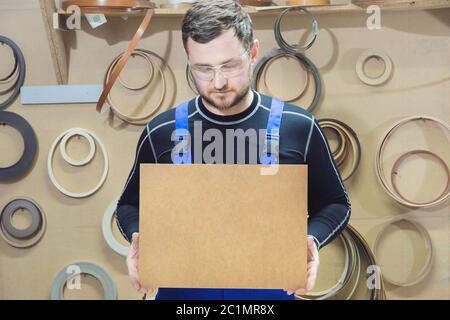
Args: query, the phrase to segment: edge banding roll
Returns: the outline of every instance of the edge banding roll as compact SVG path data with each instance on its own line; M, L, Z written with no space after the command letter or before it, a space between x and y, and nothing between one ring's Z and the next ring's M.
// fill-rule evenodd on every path
M376 173L378 180L383 188L390 197L399 203L406 206L410 207L419 208L427 208L435 206L447 200L450 196L450 188L446 188L449 190L439 198L434 201L423 203L413 202L406 200L397 194L393 188L388 183L384 173L383 167L382 160L384 149L389 139L395 132L397 130L405 124L412 121L422 120L431 121L447 130L450 133L450 126L444 122L438 119L433 117L420 115L421 116L414 116L403 119L393 125L387 132L380 141L378 145L375 157L375 165ZM448 165L446 163L447 169L448 172Z
M348 224L340 236L341 238L347 246L349 254L348 268L346 268L346 274L345 278L341 278L334 286L327 290L319 293L313 293L301 296L296 295L296 299L303 300L344 299L349 300L355 299L355 292L362 282L367 291L368 295L366 298L370 300L386 300L383 279L379 278L379 286L375 286L372 288L367 287L367 283L366 283L368 276L364 277L367 270L364 270L362 262L364 258L366 266L377 266L375 256L365 240L355 228ZM323 295L319 295L322 293L326 293ZM347 265L346 261L345 268Z
M103 106L109 93L118 77L125 66L129 58L148 27L154 15L156 5L153 2L141 0L125 1L98 1L76 0L64 0L61 5L62 9L66 10L73 5L77 6L82 14L100 13L107 14L111 13L116 14L123 14L127 15L130 12L144 12L145 14L139 26L130 43L115 67L112 70L110 79L105 83L104 88L98 100L96 108L97 112L102 112Z
M325 121L327 120L319 122L321 127L324 131L329 130L335 132L338 138L338 148L332 152L333 157L338 167L342 165L345 160L347 159L349 151L348 149L349 139L346 132L344 131L332 121Z
M316 66L304 55L300 53L296 53L291 55L300 60L312 75L314 79L315 85L315 94L310 106L305 109L309 112L313 113L317 106L320 100L322 92L322 84L319 72ZM285 56L286 52L280 49L273 49L259 60L254 70L251 87L255 90L257 90L259 81L266 64L270 60L279 56Z
M305 295L295 295L296 298L300 300L323 300L335 296L339 291L349 280L355 266L355 252L351 250L350 244L348 242L347 238L342 234L339 238L342 243L344 250L344 256L345 256L343 272L341 274L337 282L329 288L321 291L310 292Z
M35 245L40 241L45 232L47 223L45 213L39 204L31 198L25 197L19 197L10 200L0 213L0 236L10 245L17 248L27 248ZM31 213L32 219L31 225L27 228L23 230L18 229L13 226L11 220L13 213L20 209L26 209Z
M13 52L15 60L13 71L6 76L1 79L0 80L2 83L9 82L12 77L16 74L18 74L16 78L10 87L2 92L1 94L11 92L10 96L4 101L0 103L0 110L4 109L11 105L19 94L25 78L25 68L26 70L25 60L22 52L15 42L8 38L0 35L0 44L4 45L5 44L11 48Z
M0 167L0 181L6 180L17 179L29 171L35 160L37 154L38 144L36 135L30 124L21 116L15 113L4 111L0 111L0 125L9 125L21 134L24 145L24 150L22 155L18 161L13 165L6 168Z
M10 80L16 72L18 67L18 59L16 54L15 53L14 49L10 47L14 61L12 69L4 76L0 78L0 83L5 83L10 81ZM8 90L2 91L0 93L1 94L9 92L10 89L6 89ZM6 44L0 41L0 45L4 45Z
M356 64L356 72L360 80L364 83L368 85L374 86L378 86L383 84L391 77L393 66L392 62L389 56L384 52L380 50L369 49L362 53L359 57ZM376 77L370 77L366 75L364 68L366 62L372 58L379 59L383 61L385 67L384 71L380 76Z
M186 80L189 87L194 94L198 95L198 92L196 88L195 81L191 72L189 64L186 64L185 74L186 76Z
M270 6L273 4L271 0L239 0L238 2L243 6L250 6L259 7Z
M91 162L94 157L96 149L96 145L91 135L84 130L78 128L74 128L68 133L64 135L61 141L60 146L60 151L61 155L66 162L74 166L83 166ZM89 152L85 159L79 160L75 160L70 157L67 153L67 146L68 140L75 136L80 136L86 139L89 145Z
M367 266L377 266L376 258L373 252L364 238L354 227L348 224L346 228L347 231L355 243L358 248L360 252L360 256L365 258ZM375 286L370 289L367 285L367 278L369 277L368 275L365 282L364 280L364 287L367 288L369 294L367 298L371 300L384 300L386 299L383 279L380 275L379 280L379 286ZM367 270L364 270L366 275ZM377 275L375 272L375 276Z
M167 89L167 81L162 68L168 68L163 58L151 51L143 49L135 49L132 53L132 55L141 56L150 64L152 72L151 77L146 81L144 86L136 87L131 87L122 81L119 83L126 88L135 91L139 91L149 86L155 78L155 73L159 75L161 84L162 85L160 97L156 106L146 114L135 116L127 114L120 110L115 104L112 98L111 91L107 94L106 101L115 115L125 122L136 125L142 125L147 123L149 118L155 114L163 105ZM112 62L108 68L104 80L104 84L108 83L112 72L114 71L116 66L122 58L123 54L119 54ZM152 56L160 60L163 65L161 67L158 62L152 62Z
M116 198L110 203L104 213L102 224L102 230L103 236L105 240L111 249L120 255L127 256L129 251L129 247L122 244L114 237L112 230L112 222L114 217L116 213L116 209L119 198Z
M262 76L263 82L269 96L275 96L271 91L267 81L267 72L273 62L281 58L294 59L300 66L304 72L302 73L304 76L303 86L297 95L291 98L280 99L286 102L292 102L297 100L301 98L305 93L308 87L309 81L309 75L307 66L300 60L295 56L291 54L287 53L286 54L273 57L269 60L267 62L264 67L262 72Z
M2 88L0 91L0 95L4 95L13 90L17 82L19 74L17 71L19 66L17 55L12 47L10 47L14 61L12 69L4 76L0 79L0 84ZM0 48L6 44L0 41ZM11 83L8 87L7 83ZM3 88L4 85L7 88Z
M163 3L159 5L159 8L177 10L190 10L188 9L192 8L192 4L187 1L186 2L174 3Z
M330 152L331 152L333 156L340 155L338 154L342 153L345 147L345 146L342 145L345 143L345 140L342 134L339 130L334 127L328 126L330 127L326 126L321 128L325 131L330 131L334 133L337 138L337 145L334 150L330 148Z
M53 143L48 154L47 167L49 177L54 186L62 193L70 197L77 198L82 198L87 197L93 194L99 190L106 180L108 172L109 167L108 157L106 149L101 141L95 134L88 130L83 128L73 128L65 131L58 136ZM60 141L67 135L71 136L80 134L78 132L82 132L92 137L100 147L104 161L104 168L102 176L100 180L96 186L92 189L86 192L78 193L72 192L66 189L59 183L54 175L53 168L53 157L57 146Z
M296 6L287 8L280 13L277 18L275 23L274 32L276 41L280 48L287 52L295 55L300 52L306 51L308 49L312 47L317 38L318 34L318 23L316 17L308 11L305 7L299 6ZM308 15L311 20L312 30L312 34L308 42L304 46L294 45L289 45L284 39L282 35L281 28L281 22L284 16L291 11L302 11Z
M87 274L92 276L98 280L101 284L103 288L104 292L104 300L117 300L117 291L114 283L112 279L104 269L97 265L93 263L87 262L76 262L72 264L67 266L60 271L56 276L53 282L51 290L51 300L63 300L64 294L64 288L67 282L76 276L80 276L83 274ZM79 267L80 273L76 274L68 274L68 268L71 266Z
M396 218L385 224L382 229L377 235L373 247L374 255L377 256L377 252L380 252L378 247L382 237L387 230L389 226L390 226L396 223L403 222L409 223L411 225L419 232L423 239L425 244L426 250L428 254L425 262L421 269L417 275L413 280L403 282L395 280L387 276L382 272L384 280L394 285L399 286L405 287L414 285L418 283L424 279L428 275L431 270L433 258L433 254L432 241L430 236L427 230L419 223L410 219L399 217L401 218Z
M351 167L350 165L348 172L341 172L343 181L350 179L355 173L359 166L361 159L361 152L362 154L361 145L358 136L352 128L343 122L336 119L324 118L326 119L319 119L318 122L321 128L331 129L337 133L340 140L342 140L335 154L332 154L337 166L340 167L346 163L349 159L350 147L352 151Z
M148 66L150 71L148 78L142 85L134 87L124 82L122 78L123 74L123 71L118 77L118 79L121 85L126 88L130 90L136 91L141 90L148 86L151 82L153 80L154 74L154 66L152 62L147 55L144 54L135 50L135 51L132 52L131 57L133 58L137 56L142 57Z
M323 6L330 5L330 1L328 0L287 0L286 3L286 5L291 6Z
M407 202L412 204L425 206L433 203L440 200L443 197L445 197L446 193L449 192L450 180L450 171L445 161L436 154L430 151L426 150L413 150L408 152L401 155L395 162L391 170L391 183L395 193L402 199ZM425 154L430 156L434 158L444 168L446 175L446 184L441 193L431 201L423 202L419 202L411 200L405 197L400 191L396 183L396 179L398 174L398 169L401 163L407 158L416 154Z

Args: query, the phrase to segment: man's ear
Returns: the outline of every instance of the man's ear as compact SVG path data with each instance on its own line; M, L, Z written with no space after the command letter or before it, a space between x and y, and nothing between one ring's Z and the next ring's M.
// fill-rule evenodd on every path
M254 39L251 51L250 50L251 56L252 64L256 63L257 59L258 61L259 53L259 41L258 39Z

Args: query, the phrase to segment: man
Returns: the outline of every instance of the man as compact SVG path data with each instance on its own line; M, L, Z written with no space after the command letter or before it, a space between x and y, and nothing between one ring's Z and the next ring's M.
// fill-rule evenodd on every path
M217 163L263 163L260 153L256 161L251 155L255 148L265 143L264 138L246 139L230 153L226 146L235 142L236 136L227 135L227 130L268 130L269 115L277 113L271 103L278 101L249 89L260 43L253 36L251 20L239 4L232 0L206 1L200 0L189 10L183 20L182 35L184 46L199 96L184 105L185 116L174 108L159 115L147 125L137 144L136 159L117 207L117 219L120 230L131 245L127 261L130 278L136 290L151 293L153 289L142 288L138 278L139 214L139 163ZM286 288L275 290L159 288L156 299L294 299L294 294L304 294L313 288L319 264L318 250L326 245L342 232L350 217L350 202L324 136L317 122L311 114L294 105L284 104L278 112L281 118L279 126L279 145L278 160L280 164L308 164L308 240L307 288ZM198 157L179 162L173 152L175 142L172 135L183 120L192 137L195 127L200 124L202 130L214 129L220 131L223 137L223 153L227 157L221 162L218 150L213 156L213 162ZM192 151L201 144L201 150L206 151L209 142L193 140ZM205 197L209 196L206 189Z

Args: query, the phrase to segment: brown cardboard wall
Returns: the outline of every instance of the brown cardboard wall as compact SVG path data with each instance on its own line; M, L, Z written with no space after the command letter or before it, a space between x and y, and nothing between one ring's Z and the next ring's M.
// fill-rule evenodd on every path
M381 225L391 218L412 211L393 202L379 186L374 169L375 148L381 136L389 126L403 117L419 114L431 115L450 123L450 103L449 60L450 42L450 9L439 10L382 12L382 30L371 31L366 28L367 14L361 13L323 14L318 16L320 31L318 40L307 55L320 70L324 85L323 98L315 116L336 118L349 124L358 134L362 144L363 156L360 168L354 177L346 184L351 198L353 211L351 222L372 244ZM48 224L46 234L37 246L23 250L15 249L0 240L0 299L49 299L51 284L57 272L66 265L79 260L97 262L111 275L117 286L119 299L136 299L140 297L129 284L124 258L113 252L104 241L101 230L103 212L112 199L121 192L134 160L136 142L143 128L122 124L97 113L94 105L21 106L19 98L7 111L16 112L25 117L33 127L39 139L39 153L33 171L15 183L0 183L0 207L4 206L9 199L16 196L28 196L39 202L47 214ZM107 148L110 164L109 174L105 185L93 196L83 199L71 199L58 192L48 179L46 164L49 149L53 141L62 131L73 127L85 127L98 135ZM84 21L81 31L65 33L69 65L69 84L101 83L107 67L114 57L124 50L140 22L140 18L130 18L126 22L119 18L113 18L105 25L93 30ZM27 70L25 85L48 85L56 83L44 26L37 0L6 0L0 2L0 34L11 38L20 46L26 58ZM449 272L450 255L449 248L450 238L449 201L438 207L413 212L430 233L435 248L435 261L430 275L418 285L408 288L387 287L387 298L450 299ZM156 18L138 46L154 51L167 60L177 79L176 104L193 96L184 79L185 61L179 29L181 17ZM355 63L360 53L369 48L381 49L388 53L394 64L393 77L382 87L370 87L361 83L355 74ZM253 17L256 37L261 41L261 54L265 53L276 46L273 34L274 15ZM88 189L95 183L95 179L74 179L56 163L61 179L67 187L79 191ZM293 27L285 34L288 41L306 38L295 29L307 25L294 17L289 17L284 25ZM0 144L2 158L7 147L15 146L8 139L15 139L20 146L20 138L1 129ZM335 260L324 258L320 272L327 275L338 273ZM441 181L429 181L422 175L413 176L411 185L420 185L426 180L427 186L439 187ZM441 149L441 155L450 163L450 148L444 149L444 140L436 134L436 148ZM82 170L83 176L100 175L101 165L95 163ZM405 269L414 256L399 257L393 254L392 262ZM72 152L86 152L85 147L73 143ZM415 138L395 141L397 147ZM400 248L411 248L410 243L397 244ZM17 150L5 160L13 162ZM388 241L397 241L395 234ZM418 237L409 237L415 242Z

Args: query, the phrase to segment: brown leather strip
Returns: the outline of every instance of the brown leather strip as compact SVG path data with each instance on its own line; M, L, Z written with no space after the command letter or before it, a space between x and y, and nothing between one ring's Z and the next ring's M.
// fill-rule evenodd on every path
M330 5L330 1L328 0L287 0L286 3L286 5L291 6L307 6L326 5Z
M160 8L167 9L173 9L178 10L187 9L185 10L192 8L193 5L190 3L178 3L176 4L160 4Z
M121 11L126 12L132 10L144 10L153 9L156 7L155 4L147 0L67 0L62 3L62 9L66 11L68 7L73 5L79 7L81 13L93 13L88 10L94 9L99 10L102 12L96 11L96 13L102 13L106 14L110 13L114 11L116 12Z
M117 64L112 71L109 80L105 85L96 107L96 110L100 112L107 99L109 93L120 74L144 33L149 25L154 13L155 4L147 0L67 0L62 3L62 7L65 11L69 6L74 5L79 7L81 13L102 13L104 14L125 12L140 10L147 11L136 33L133 37L128 47Z
M165 96L166 92L166 80L162 69L157 63L153 64L151 60L151 56L162 59L156 54L148 50L142 49L135 49L132 54L135 55L145 55L150 62L153 66L152 68L156 70L159 75L161 79L160 81L162 85L161 94L159 101L153 109L149 113L142 115L136 116L132 115L128 115L121 111L114 103L110 94L108 94L106 102L112 110L114 114L124 121L131 124L138 125L143 125L147 124L149 118L157 112L161 107L164 101ZM111 72L115 67L120 60L123 54L117 56L111 64L105 76L104 82L106 83L110 81Z
M239 3L244 6L254 6L258 7L263 6L270 6L272 5L272 1L256 0L240 0Z
M142 22L127 49L117 64L112 71L108 82L106 83L102 93L97 104L96 110L100 112L105 102L108 95L120 73L125 66L134 49L135 49L144 32L147 28L149 24L154 13L154 9L148 10Z

